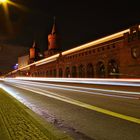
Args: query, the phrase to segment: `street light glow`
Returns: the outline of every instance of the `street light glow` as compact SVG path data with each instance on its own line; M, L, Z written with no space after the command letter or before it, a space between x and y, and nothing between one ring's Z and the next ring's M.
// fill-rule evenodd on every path
M7 3L8 0L0 0L0 3Z

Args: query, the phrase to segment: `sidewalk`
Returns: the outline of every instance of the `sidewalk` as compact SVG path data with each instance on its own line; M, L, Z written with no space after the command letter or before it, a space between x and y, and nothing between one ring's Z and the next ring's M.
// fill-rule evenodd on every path
M33 112L28 108L14 98L4 91L5 90L0 89L0 140L72 140L72 138L61 132L52 126L52 125L45 121L36 114Z

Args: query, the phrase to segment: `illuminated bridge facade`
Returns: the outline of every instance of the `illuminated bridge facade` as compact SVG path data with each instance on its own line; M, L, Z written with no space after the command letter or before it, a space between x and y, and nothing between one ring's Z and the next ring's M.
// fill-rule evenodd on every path
M50 45L48 50L46 53L46 58L43 59L29 64L29 65L18 69L10 73L8 74L10 75L17 76L21 76L44 77L68 77L95 78L140 78L140 25L136 25L132 27L130 27L130 28L103 38L96 40L80 46L74 48L63 52L59 51L55 51L57 50L57 46L55 43L56 38L56 34L52 33L49 35L49 39ZM53 32L55 27L53 27Z

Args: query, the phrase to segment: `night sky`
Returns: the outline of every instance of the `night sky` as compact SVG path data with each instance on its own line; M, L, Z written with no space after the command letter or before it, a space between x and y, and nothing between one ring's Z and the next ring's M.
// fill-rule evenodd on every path
M109 1L107 0L63 0L63 1L59 0L14 0L12 1L26 7L25 10L17 8L11 5L8 5L9 11L9 18L11 23L12 33L8 30L2 7L0 4L0 37L2 41L10 44L21 45L26 47L30 47L35 39L39 47L43 50L47 49L47 39L48 35L51 31L54 16L56 17L57 31L61 42L61 46L62 50L64 50L75 47L82 44L87 42L92 41L98 38L103 37L130 27L131 26L136 24L140 24L140 8L137 0L115 0L117 1L111 0Z

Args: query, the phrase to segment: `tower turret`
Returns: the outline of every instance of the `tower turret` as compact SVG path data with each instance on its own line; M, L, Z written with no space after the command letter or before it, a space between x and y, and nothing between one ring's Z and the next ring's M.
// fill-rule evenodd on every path
M56 23L55 18L54 16L54 21L52 29L51 34L48 35L48 50L57 50L58 48L57 40L56 27Z
M59 45L59 41L57 33L56 24L56 20L54 16L54 21L51 32L48 36L48 51L45 52L45 57L47 57L59 52L60 50Z
M33 63L35 58L35 41L34 41L32 46L29 51L29 56L30 62L28 63Z
M36 44L36 42L34 40L32 47L30 49L30 56L29 54L30 58L30 63L37 61L40 59L40 54L39 56L40 52L40 51Z

